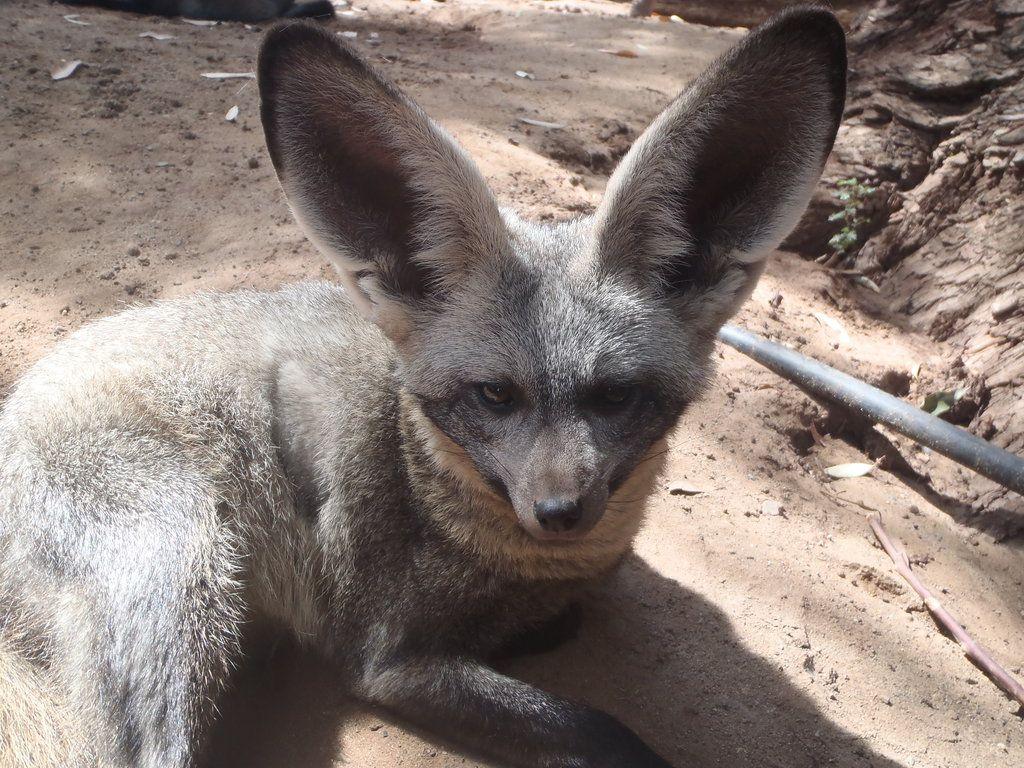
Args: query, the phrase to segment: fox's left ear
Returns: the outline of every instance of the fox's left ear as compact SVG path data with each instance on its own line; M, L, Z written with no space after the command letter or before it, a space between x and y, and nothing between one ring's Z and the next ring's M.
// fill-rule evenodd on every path
M749 294L761 272L765 258L791 230L806 207L833 143L845 105L846 59L844 31L831 13L815 6L784 11L750 33L741 43L721 57L656 119L630 150L609 182L608 191L596 214L598 256L603 270L641 272L646 277L653 275L686 312L690 321L713 334Z
M478 170L462 149L415 104L328 30L319 25L288 22L268 32L260 52L258 70L262 122L271 158L293 211L314 243L335 263L355 303L397 343L408 335L418 313L440 304L449 290L485 261L503 258L508 250L508 236L497 205Z

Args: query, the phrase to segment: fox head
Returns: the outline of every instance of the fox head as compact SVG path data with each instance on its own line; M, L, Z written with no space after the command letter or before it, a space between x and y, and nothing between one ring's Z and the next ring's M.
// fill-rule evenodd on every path
M471 159L419 107L329 32L308 24L278 27L267 35L258 61L263 125L271 157L292 209L314 243L334 261L354 301L390 338L398 353L400 383L419 416L438 434L437 451L459 454L463 466L533 539L555 543L584 538L603 521L622 513L615 496L708 383L715 333L752 291L767 256L793 227L810 198L834 139L844 106L846 61L843 31L829 11L804 7L777 15L716 61L657 117L623 158L595 215L557 224L529 223L498 204Z

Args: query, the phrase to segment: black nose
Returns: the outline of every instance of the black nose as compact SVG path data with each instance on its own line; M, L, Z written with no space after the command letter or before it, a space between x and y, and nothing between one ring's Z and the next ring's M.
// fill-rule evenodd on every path
M557 533L571 530L579 521L581 517L581 510L579 504L574 500L554 498L549 498L534 502L535 517L543 530Z

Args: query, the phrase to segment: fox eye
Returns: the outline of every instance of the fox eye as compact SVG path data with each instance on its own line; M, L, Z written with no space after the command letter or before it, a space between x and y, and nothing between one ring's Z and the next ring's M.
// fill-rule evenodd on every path
M603 386L597 390L595 398L598 404L607 408L618 408L623 406L631 400L634 391L631 386L623 384L609 384Z
M477 385L477 393L482 402L488 407L494 410L506 410L511 407L514 401L512 387L504 384L496 383L482 383Z

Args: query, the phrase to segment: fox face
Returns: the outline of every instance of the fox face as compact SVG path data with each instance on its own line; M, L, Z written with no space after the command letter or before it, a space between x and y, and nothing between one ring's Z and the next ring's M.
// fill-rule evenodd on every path
M708 382L714 334L754 287L766 256L785 237L804 209L833 143L845 97L845 47L836 24L812 19L797 29L778 24L753 32L680 95L639 138L610 180L604 199L594 215L558 224L534 224L499 206L472 162L414 103L329 33L307 26L282 27L268 35L259 63L263 123L271 156L294 213L315 243L333 260L357 306L391 338L397 352L397 378L420 419L435 436L431 448L507 511L527 537L551 545L585 539L610 516L637 515L626 487L639 468L657 458L663 438Z
M522 528L535 538L548 541L580 539L598 523L611 498L651 448L672 426L685 404L698 395L706 376L707 340L682 331L676 312L659 297L659 290L630 275L607 272L596 255L592 222L582 221L539 229L506 215L510 250L507 261L486 265L449 294L442 308L408 340L400 375L430 421L467 455L492 492L512 507Z

